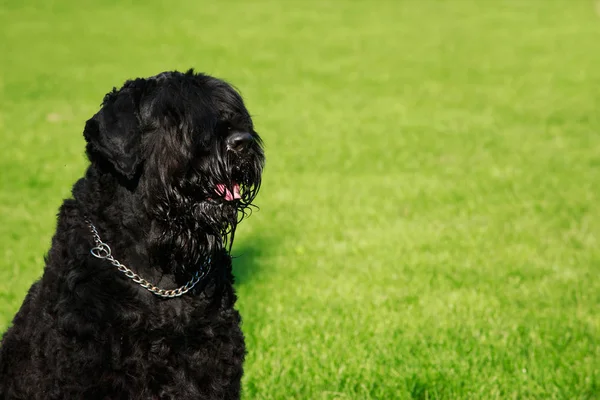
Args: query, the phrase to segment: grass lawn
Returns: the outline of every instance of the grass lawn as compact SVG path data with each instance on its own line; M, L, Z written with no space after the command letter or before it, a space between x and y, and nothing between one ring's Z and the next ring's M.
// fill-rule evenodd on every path
M191 67L229 80L241 90L266 145L267 161L263 189L256 202L262 208L239 227L234 248L239 303L249 350L243 384L246 399L599 399L600 391L600 7L590 0L318 1L145 1L132 6L120 1L5 1L0 10L0 144L0 330L5 331L31 283L42 274L44 252L48 250L58 207L86 166L82 133L85 121L96 111L104 94L127 78Z

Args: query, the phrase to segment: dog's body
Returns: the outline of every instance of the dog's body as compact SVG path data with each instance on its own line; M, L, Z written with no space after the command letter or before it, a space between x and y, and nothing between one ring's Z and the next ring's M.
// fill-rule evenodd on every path
M258 191L264 158L259 138L239 95L223 81L189 71L164 73L151 78L128 81L121 90L107 94L101 109L86 125L87 152L92 165L73 188L73 198L64 201L42 279L32 286L10 329L4 335L0 350L0 399L50 400L55 399L237 399L239 395L245 349L239 314L234 308L235 299L229 252L235 228ZM138 275L135 280L118 270L117 265L125 265ZM157 286L152 292L138 283L143 279ZM186 289L171 293L172 299L157 296L177 287ZM105 244L110 246L112 256L122 264L111 262ZM89 253L94 247L101 259Z

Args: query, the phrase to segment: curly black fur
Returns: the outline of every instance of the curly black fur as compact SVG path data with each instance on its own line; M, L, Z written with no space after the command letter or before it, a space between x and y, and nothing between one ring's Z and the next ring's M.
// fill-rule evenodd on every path
M59 212L57 226L42 278L32 286L11 326L2 339L0 350L0 399L237 399L239 395L245 349L239 314L234 308L235 297L229 254L236 226L249 210L260 186L264 157L260 139L239 94L223 81L191 71L185 73L167 72L150 78L127 81L122 88L106 95L101 110L87 122L84 132L90 164L85 176L73 186L73 199L65 200ZM107 261L95 258L89 253L95 242L85 221L86 216L96 226L103 240L111 246L113 256L144 278L162 288L176 288L188 282L197 271L210 264L209 273L188 293L178 298L162 299L129 280ZM230 148L228 139L241 132L252 138L244 148ZM240 199L231 200L223 187L234 193L239 185Z

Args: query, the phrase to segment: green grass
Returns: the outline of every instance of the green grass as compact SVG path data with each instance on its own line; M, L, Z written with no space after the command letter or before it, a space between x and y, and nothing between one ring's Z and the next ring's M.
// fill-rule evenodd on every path
M119 2L5 2L0 11L2 43L0 95L0 329L6 329L31 283L41 275L59 204L85 168L82 132L85 120L95 112L105 92L128 78L192 66L230 81L241 89L267 147L267 166L257 212L239 228L235 246L237 287L249 353L243 383L245 399L600 399L600 10L592 0L482 1L312 1L176 2Z

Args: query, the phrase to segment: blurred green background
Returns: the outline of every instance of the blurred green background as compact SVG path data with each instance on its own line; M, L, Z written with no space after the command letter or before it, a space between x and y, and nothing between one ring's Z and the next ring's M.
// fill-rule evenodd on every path
M0 110L0 329L4 331L33 281L41 275L59 206L85 168L83 124L98 108L104 94L127 79L190 67L228 80L240 89L266 143L267 163L258 211L240 226L234 248L239 304L249 351L243 383L245 399L600 399L600 4L588 0L440 1L151 1L84 1L3 1L0 10L1 53Z

